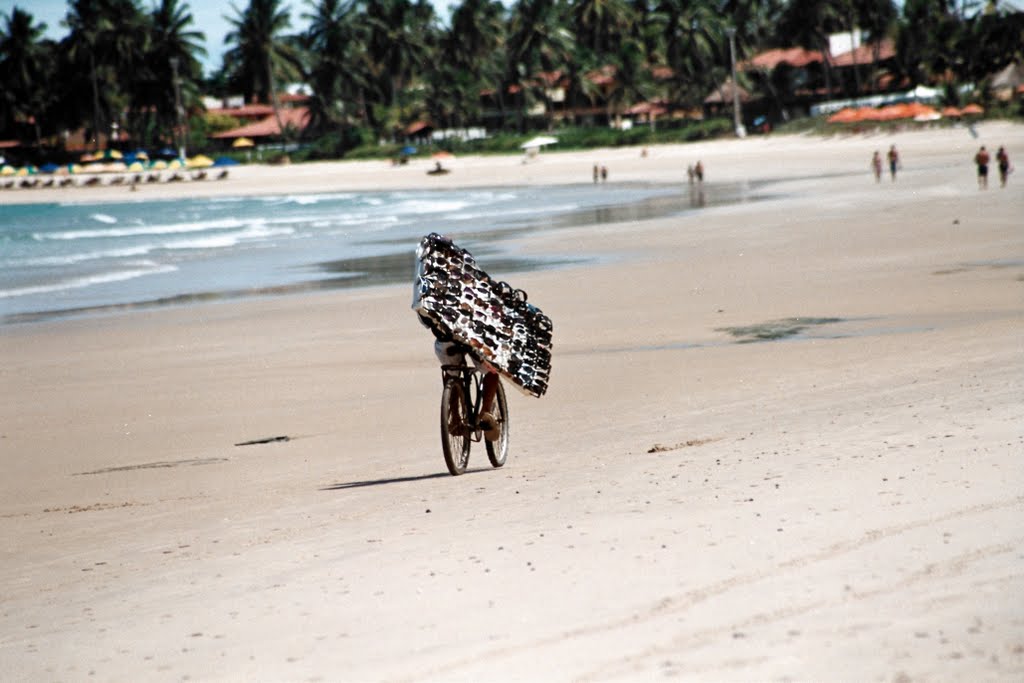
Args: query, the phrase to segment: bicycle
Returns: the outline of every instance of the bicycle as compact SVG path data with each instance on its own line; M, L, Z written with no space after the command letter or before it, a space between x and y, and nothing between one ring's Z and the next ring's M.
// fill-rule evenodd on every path
M478 369L466 363L463 354L463 363L441 365L443 386L441 402L440 419L442 448L448 470L454 476L461 475L467 468L472 442L484 440L482 428L479 423L483 398L483 375ZM485 441L487 454L492 467L501 468L507 460L509 439L509 414L503 387L499 380L490 413L495 418L501 434L495 441Z

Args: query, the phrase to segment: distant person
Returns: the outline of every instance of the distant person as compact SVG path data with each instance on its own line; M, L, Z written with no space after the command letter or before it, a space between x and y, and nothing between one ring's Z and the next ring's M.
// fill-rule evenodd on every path
M602 165L600 170L601 180L602 182L606 182L608 177L608 171L607 166Z
M695 178L695 170L693 164L688 165L687 172L688 174L689 184L694 184Z
M704 176L704 168L702 162L698 161L694 167L694 174L696 179L698 183L702 183Z
M883 163L880 151L876 150L873 155L871 162L871 166L877 183L880 182L883 168Z
M1005 187L1011 166L1008 154L1003 146L1000 146L996 156L1000 178L1000 186Z
M887 155L892 182L895 182L897 171L900 165L899 155L896 149L895 145L891 145Z
M983 144L974 157L974 161L977 167L977 179L979 189L987 189L988 172L988 168L990 161L990 155Z
M594 184L598 183L600 175L600 169L598 164L594 164L593 169L593 180Z

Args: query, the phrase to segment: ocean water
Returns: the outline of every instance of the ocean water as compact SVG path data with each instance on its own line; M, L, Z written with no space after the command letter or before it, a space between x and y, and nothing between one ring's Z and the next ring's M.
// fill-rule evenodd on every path
M448 234L479 257L476 246L515 267L501 249L501 240L539 230L669 214L693 209L692 198L678 187L627 185L604 186L576 185L563 187L313 194L117 202L0 205L0 321L9 322L131 305L182 302L328 286L345 286L412 279L412 253L420 237L432 231Z

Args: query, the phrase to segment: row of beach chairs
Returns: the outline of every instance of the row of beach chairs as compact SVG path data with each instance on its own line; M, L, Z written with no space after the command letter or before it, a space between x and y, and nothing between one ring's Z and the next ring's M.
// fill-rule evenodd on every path
M152 183L194 182L208 179L223 180L229 176L229 169L223 169L215 174L211 174L204 170L195 171L191 173L173 172L166 174L158 172L113 175L109 176L93 175L30 177L6 178L0 180L0 189L18 189L109 186L128 185L138 185Z

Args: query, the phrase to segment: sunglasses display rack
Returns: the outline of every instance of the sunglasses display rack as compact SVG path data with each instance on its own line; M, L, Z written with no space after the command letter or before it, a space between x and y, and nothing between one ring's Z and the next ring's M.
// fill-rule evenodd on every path
M527 294L501 281L495 281L477 266L471 254L437 233L432 233L422 239L417 249L417 269L414 285L413 307L420 315L428 317L438 328L469 348L478 360L487 363L525 392L536 397L542 396L547 390L551 362L552 322L538 308L527 302Z

